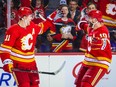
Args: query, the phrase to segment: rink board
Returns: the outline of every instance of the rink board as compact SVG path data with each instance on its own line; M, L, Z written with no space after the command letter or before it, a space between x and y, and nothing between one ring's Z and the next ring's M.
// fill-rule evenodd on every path
M54 71L58 69L62 64L65 60L66 62L66 63L63 69L56 75L52 75L40 74L40 87L75 87L74 83L75 79L75 75L77 74L79 68L80 68L81 63L82 59L83 61L84 55L68 54L56 55L58 54L53 55L55 54L49 54L43 55L45 54L38 54L40 55L36 55L36 59L37 65L38 66L40 71ZM116 81L115 83L116 79L115 77L116 69L116 55L113 55L113 58L112 63L109 69L109 71L100 81L96 87L115 87L116 85ZM0 87L17 87L15 82L11 74L7 73L0 69ZM0 62L0 66L2 66L1 60Z

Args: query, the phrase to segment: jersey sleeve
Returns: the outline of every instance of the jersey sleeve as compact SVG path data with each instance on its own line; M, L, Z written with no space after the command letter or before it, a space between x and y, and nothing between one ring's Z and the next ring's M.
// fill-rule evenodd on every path
M1 57L2 61L6 59L10 58L10 54L12 47L15 43L15 41L17 38L19 34L17 30L17 28L12 27L10 28L6 31L4 42L1 44L0 49Z
M46 21L39 23L38 26L40 27L40 31L39 34L43 34L45 32L49 29L50 29L50 31L53 35L55 32L55 27L53 23L51 21L47 20Z

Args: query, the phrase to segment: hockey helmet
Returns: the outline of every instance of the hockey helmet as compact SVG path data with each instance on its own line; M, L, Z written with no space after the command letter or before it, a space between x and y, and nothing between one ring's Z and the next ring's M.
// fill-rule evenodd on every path
M21 18L25 16L31 15L32 13L32 12L31 8L27 7L20 7L18 11L19 18Z
M102 12L98 10L93 10L89 12L88 15L90 17L95 18L100 22L104 21L102 19Z

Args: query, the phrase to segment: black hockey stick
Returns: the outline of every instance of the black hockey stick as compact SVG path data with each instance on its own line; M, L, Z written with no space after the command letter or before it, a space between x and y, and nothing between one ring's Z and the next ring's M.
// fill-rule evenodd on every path
M23 70L15 68L11 69L14 71L24 72L33 73L38 73L42 74L55 75L59 73L63 68L66 62L67 61L64 61L60 68L57 70L52 72L42 71L30 70ZM0 69L3 69L3 67L0 67Z

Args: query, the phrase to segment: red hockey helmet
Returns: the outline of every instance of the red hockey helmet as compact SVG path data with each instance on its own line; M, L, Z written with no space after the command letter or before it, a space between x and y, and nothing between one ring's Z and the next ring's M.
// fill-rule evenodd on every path
M32 14L32 12L31 8L27 7L20 7L18 11L19 18L22 18L23 16L27 16Z
M98 10L93 10L89 12L88 15L90 17L95 18L100 22L104 21L102 19L102 12Z

